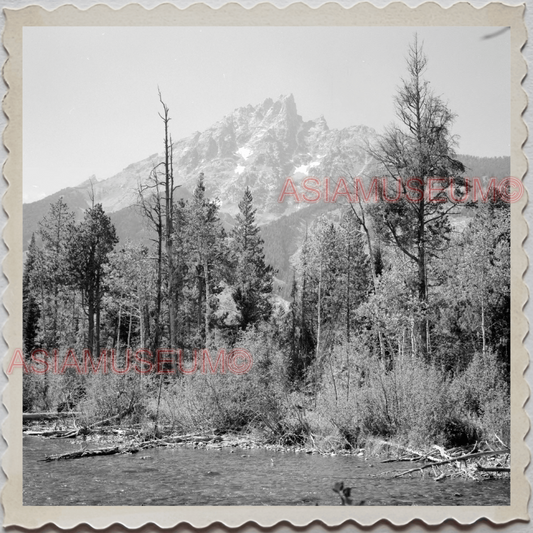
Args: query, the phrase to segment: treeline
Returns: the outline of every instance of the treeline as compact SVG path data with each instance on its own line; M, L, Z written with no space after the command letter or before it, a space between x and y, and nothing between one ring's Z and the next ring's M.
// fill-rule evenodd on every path
M173 205L172 232L167 232L163 217L158 217L166 205L157 192L152 193L142 205L148 220L156 228L156 245L151 247L128 242L119 247L113 226L99 203L87 210L83 221L78 224L62 199L51 206L49 214L41 221L37 239L34 235L27 254L24 273L23 322L25 354L29 357L36 348L53 355L55 349L63 358L71 348L80 360L85 349L97 360L102 349L115 350L116 367L124 368L126 350L146 349L154 354L161 349L180 349L190 359L194 350L215 349L220 345L233 345L240 332L270 318L273 306L271 299L273 271L265 262L250 191L246 188L235 227L228 236L219 221L217 203L205 196L204 179L201 175L191 201L180 200ZM28 399L26 407L31 408L34 402L47 409L54 407L59 398L49 398L45 388L38 397Z
M486 177L490 178L494 177L500 180L509 177L510 171L510 159L508 156L492 157L480 157L468 155L458 155L458 159L465 165L465 174L471 178L477 177L480 178Z
M305 242L293 258L289 303L272 294L274 269L267 264L250 191L245 189L236 226L228 235L221 225L217 201L205 196L205 177L201 174L191 200L176 199L168 110L162 101L166 156L139 191L139 205L155 239L150 247L128 242L118 246L112 225L99 204L86 211L84 220L76 225L62 200L52 206L28 252L24 274L24 345L27 358L35 347L52 352L115 350L118 368L124 369L128 350L180 349L190 370L195 350L209 349L214 359L220 350L244 349L253 356L253 369L243 375L181 371L176 362L167 365L168 374L132 372L80 375L69 368L62 374L26 374L24 386L24 408L30 410L76 407L90 421L118 415L158 433L163 426L183 430L246 430L259 432L264 439L288 444L308 442L325 449L363 446L373 437L398 439L410 443L461 446L483 439L510 442L510 208L497 195L488 203L453 203L444 196L447 182L430 202L426 193L432 176L449 176L459 198L465 191L461 179L466 169L453 150L453 115L422 79L426 59L416 40L409 53L407 78L395 99L401 124L389 128L369 150L375 162L374 176L388 175L388 190L380 190L379 202L346 204L340 217L324 214L305 229ZM422 193L416 202L396 192L405 190L414 175ZM280 247L288 246L280 234Z

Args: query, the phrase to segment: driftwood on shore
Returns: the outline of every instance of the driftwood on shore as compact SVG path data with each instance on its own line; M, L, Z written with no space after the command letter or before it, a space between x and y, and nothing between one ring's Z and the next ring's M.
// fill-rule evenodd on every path
M133 444L121 447L117 446L94 449L84 449L72 452L47 456L42 460L48 462L58 460L63 460L108 455L131 453L136 453L142 449L159 446L171 446L178 443L185 442L219 442L222 437L193 434L170 436L163 439L155 439L134 445Z
M75 438L80 435L86 435L90 433L93 428L110 422L119 418L124 415L124 413L120 413L113 416L96 422L87 426L74 427L74 429L58 430L28 430L24 431L24 434L30 436L40 436L44 437L65 439L68 438ZM58 416L76 415L81 413L70 412L72 413L32 413L27 415L38 415L43 419L48 420ZM28 420L38 419L40 418L31 418ZM50 418L46 418L49 414ZM75 421L74 424L76 426Z
M510 472L510 468L508 467L482 467L484 466L478 464L477 467L478 470L484 472Z
M73 430L30 430L22 432L27 436L36 436L52 438L62 436L66 434L71 432Z
M395 443L381 440L377 443L383 446L388 446L396 448L410 454L406 457L392 459L388 459L381 461L382 463L395 462L411 462L428 459L435 462L440 461L440 459L428 453L426 453L412 449L412 448ZM435 446L439 451L443 455L447 458L449 457L444 455L444 451L441 447Z
M87 457L108 455L130 453L137 453L143 446L137 447L133 446L122 448L118 446L112 447L94 449L92 450L84 449L72 452L47 456L42 461L48 462L58 460L82 458Z
M29 421L42 420L52 420L60 418L64 418L74 416L78 416L82 413L78 412L41 412L37 413L23 413L23 422Z
M496 450L494 451L486 451L468 454L456 457L451 458L447 460L429 463L425 465L404 471L397 473L392 477L400 477L406 475L429 468L466 460L480 457L485 456L509 454L509 450ZM478 470L483 470L483 467L479 468L478 464ZM502 470L497 471L510 471L508 470ZM484 471L492 471L488 469Z

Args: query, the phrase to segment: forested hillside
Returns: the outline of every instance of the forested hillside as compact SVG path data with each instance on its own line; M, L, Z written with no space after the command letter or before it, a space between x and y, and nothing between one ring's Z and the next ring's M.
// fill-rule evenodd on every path
M509 159L457 156L453 149L453 114L423 79L426 58L416 40L409 52L406 75L395 100L399 122L385 131L357 160L385 179L376 202L323 202L297 207L261 226L259 218L270 219L252 185L242 187L236 211L222 212L223 201L208 189L217 176L198 174L190 194L179 193L178 168L170 133L170 112L162 99L163 155L138 187L135 208L108 213L97 199L85 209L59 195L40 220L28 247L24 271L24 357L29 370L24 377L24 411L76 410L84 427L110 418L140 425L147 436L159 436L167 430L253 431L265 441L288 445L309 442L325 449L361 447L375 439L394 439L405 444L438 444L449 447L472 445L481 440L510 443L510 207L498 191L488 202L462 203L468 174L507 177ZM458 197L449 199L446 187L431 200L426 194L433 176L442 176ZM313 122L301 135L315 128L330 141L335 138ZM422 191L415 199L400 193L406 190ZM415 175L418 189L408 189Z
M465 175L471 178L477 177L480 178L490 178L494 177L500 180L509 176L510 174L510 158L506 156L494 157L481 157L465 155L458 155L457 159L463 163L465 167Z

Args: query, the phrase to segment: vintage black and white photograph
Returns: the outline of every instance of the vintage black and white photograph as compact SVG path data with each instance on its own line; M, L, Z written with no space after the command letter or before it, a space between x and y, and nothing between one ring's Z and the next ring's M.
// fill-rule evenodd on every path
M22 343L6 372L23 371L23 506L509 506L511 502L511 209L525 194L521 181L511 174L511 31L506 26L183 26L175 27L24 27L23 42L23 212Z

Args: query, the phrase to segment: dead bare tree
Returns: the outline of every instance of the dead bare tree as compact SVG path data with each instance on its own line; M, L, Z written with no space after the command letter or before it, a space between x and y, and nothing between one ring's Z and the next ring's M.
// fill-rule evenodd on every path
M139 186L138 192L140 208L156 232L157 254L157 285L155 329L153 349L158 350L162 332L161 323L163 296L162 284L166 284L167 294L168 316L169 348L173 349L177 348L177 321L178 295L176 289L176 269L174 263L174 236L176 229L176 218L174 197L175 191L179 186L175 185L174 174L172 138L169 129L170 116L168 107L162 97L160 90L158 90L159 100L164 110L159 115L164 125L164 144L163 161L154 166L146 183ZM177 363L174 357L173 362L176 371Z

